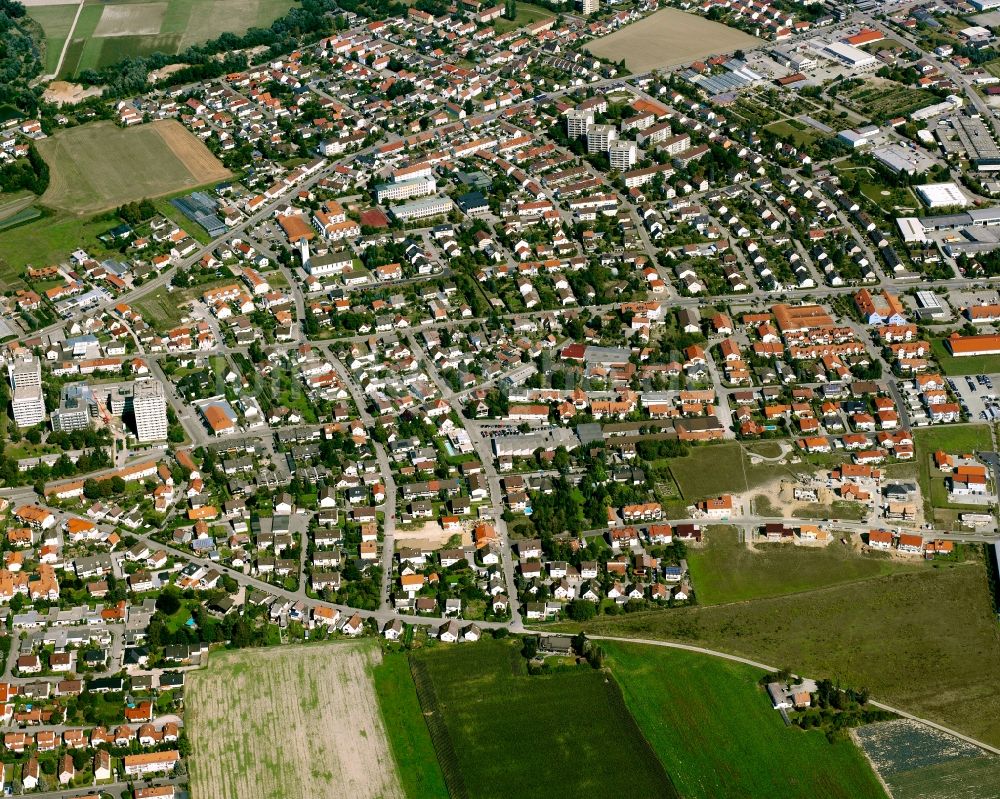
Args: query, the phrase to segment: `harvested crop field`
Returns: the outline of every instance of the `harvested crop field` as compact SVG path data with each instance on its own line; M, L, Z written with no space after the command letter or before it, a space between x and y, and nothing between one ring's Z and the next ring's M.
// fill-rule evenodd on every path
M726 25L672 8L666 8L589 44L588 49L596 56L618 61L624 58L627 68L635 73L682 64L710 55L732 52L738 49L752 48L761 43L760 39Z
M186 724L193 750L190 766L192 794L200 799L270 799L314 799L350 796L389 799L404 799L375 691L371 670L382 658L373 641L246 650L213 655L209 669L190 673Z
M50 168L50 186L42 198L43 205L77 214L91 214L113 208L126 202L169 194L227 178L230 174L202 143L175 120L163 120L123 130L110 122L99 122L65 130L39 142L37 146Z

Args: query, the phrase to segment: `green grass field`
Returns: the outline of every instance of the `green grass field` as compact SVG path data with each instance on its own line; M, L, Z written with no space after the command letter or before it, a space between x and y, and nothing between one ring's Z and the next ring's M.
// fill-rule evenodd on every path
M28 6L28 15L40 24L45 34L45 67L46 73L51 74L55 72L63 46L70 32L77 10L77 4L70 3L62 5Z
M828 505L820 503L808 503L797 508L792 512L793 517L803 519L824 519L829 518L844 521L860 521L866 519L868 515L868 507L859 502L844 500L835 500Z
M685 499L688 503L729 492L742 492L780 477L784 473L790 474L787 469L767 463L753 465L737 442L693 447L687 456L669 460L669 466L674 478Z
M187 303L194 298L199 297L208 289L234 282L234 277L224 271L223 277L183 289L177 289L168 292L165 286L161 286L131 303L143 316L148 323L160 329L176 326L188 312Z
M622 688L626 704L673 779L681 795L688 799L743 799L750 796L771 799L799 799L803 797L858 799L886 796L859 749L847 739L831 744L821 732L786 727L757 682L763 673L752 667L704 655L650 646L603 642L608 664Z
M706 546L700 549L691 548L686 557L700 605L709 605L736 602L800 592L837 584L863 580L897 572L926 568L922 562L908 564L882 557L861 554L854 549L835 542L825 547L803 547L790 544L757 544L753 550L740 543L735 528L728 526L711 527L706 534Z
M166 329L176 326L184 315L186 311L180 307L181 303L178 299L177 292L167 292L166 287L159 287L153 292L133 302L133 306L140 312L146 322L159 329Z
M517 641L506 641L424 651L412 655L415 682L442 767L453 796L531 799L550 799L555 796L673 797L678 796L660 763L626 707L617 684L590 668L576 668L547 675L527 676Z
M374 685L382 711L389 740L403 787L409 799L448 799L449 796L412 680L407 658L404 654L386 654L381 663L373 668Z
M87 69L100 69L114 64L126 57L146 56L156 52L176 54L190 46L216 38L227 31L240 35L252 27L266 27L295 5L295 0L163 0L157 2L119 2L105 3L98 0L89 0L72 35L71 43L61 70L61 77L70 78ZM69 30L62 33L61 47ZM135 7L123 12L122 7Z
M793 123L787 120L783 120L767 125L764 129L797 147L807 147L825 136L820 131L797 122Z
M515 19L511 20L502 17L493 21L492 25L499 35L531 23L554 17L554 13L542 7L519 1L516 5Z
M1000 635L989 597L984 564L962 563L866 580L813 591L738 604L677 609L599 618L583 626L590 633L680 641L725 651L781 667L787 666L807 676L839 678L844 684L869 688L875 698L996 745L1000 744L1000 693L994 689L1000 682ZM558 628L574 632L580 626L565 623ZM889 664L906 664L903 673Z
M56 214L20 226L0 231L0 281L7 287L19 281L26 265L43 266L58 263L79 247L86 247L95 258L105 252L103 247L95 245L97 237L114 226L116 222L105 220L85 220L65 215Z
M943 373L950 376L956 376L982 374L995 374L1000 372L1000 356L992 355L969 356L957 358L951 355L946 348L943 339L933 339L931 343L933 356L938 362Z
M94 54L99 53L102 40L96 38L94 34L103 13L103 6L98 4L89 4L84 6L70 37L70 44L68 48L59 74L60 78L69 78L74 76L85 67L81 66L86 50L87 56L85 61L89 64L95 62Z

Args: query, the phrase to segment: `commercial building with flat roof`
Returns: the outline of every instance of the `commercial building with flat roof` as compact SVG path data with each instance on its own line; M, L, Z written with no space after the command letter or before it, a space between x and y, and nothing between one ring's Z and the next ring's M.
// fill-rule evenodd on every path
M964 207L969 204L969 200L954 182L945 182L919 186L915 187L918 194L924 204L931 208L937 208L957 206Z
M829 60L836 61L856 69L874 68L878 63L876 57L858 48L843 42L835 41L821 45L818 49L820 54Z

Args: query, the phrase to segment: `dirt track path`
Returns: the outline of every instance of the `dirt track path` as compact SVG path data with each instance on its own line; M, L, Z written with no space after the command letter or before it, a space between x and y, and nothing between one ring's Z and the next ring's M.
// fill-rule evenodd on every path
M61 50L59 59L53 72L49 75L43 76L42 80L49 80L54 79L60 74L66 54L71 44L76 27L85 4L85 0L80 0L72 23Z

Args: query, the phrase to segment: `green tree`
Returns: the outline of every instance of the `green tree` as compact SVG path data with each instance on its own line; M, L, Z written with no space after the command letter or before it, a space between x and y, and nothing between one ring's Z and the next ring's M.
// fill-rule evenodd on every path
M573 621L584 622L591 620L596 616L596 607L594 603L587 600L572 600L567 607L567 612L569 616Z

